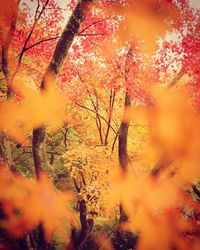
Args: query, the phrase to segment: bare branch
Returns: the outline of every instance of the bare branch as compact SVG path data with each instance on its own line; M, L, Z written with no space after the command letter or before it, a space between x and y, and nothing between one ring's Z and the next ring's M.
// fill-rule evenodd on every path
M91 112L96 114L96 110L95 112L94 110L87 107L83 105L76 102L75 103L76 105L87 110L91 111ZM99 116L103 121L107 123L107 121L104 117L99 114ZM116 135L117 131L110 125L111 128Z
M119 129L115 135L115 137L112 144L111 151L111 155L113 153L117 139L119 134Z
M40 0L37 1L37 6L35 14L35 18L33 19L37 20L37 15L40 5Z
M26 51L44 42L46 42L58 39L59 37L60 39L60 36L56 36L54 37L41 39L41 40L33 44L28 47L25 48L23 52L24 54L25 52ZM22 52L18 54L17 57L21 56L21 54Z
M80 188L79 188L75 178L73 178L74 185L78 193L80 192Z
M80 174L84 185L86 186L86 183L85 178L82 172Z
M77 35L80 36L103 36L107 34L103 33L88 33L82 34L83 33Z
M31 29L29 33L29 34L26 39L23 47L20 53L19 52L18 66L16 71L18 71L18 69L21 63L22 59L23 56L26 50L27 45L31 37L36 25L37 25L38 22L45 9L49 2L49 0L46 1L41 11L38 16L37 18L37 15L39 7L39 0L38 1L38 3L35 15L35 20Z
M107 19L101 19L103 20L99 20L94 22L86 27L77 34L79 35L91 27L98 23L105 21Z

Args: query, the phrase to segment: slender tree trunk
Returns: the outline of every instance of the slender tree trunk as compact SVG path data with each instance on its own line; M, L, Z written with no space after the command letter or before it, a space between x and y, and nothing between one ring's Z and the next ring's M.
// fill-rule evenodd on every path
M118 152L119 164L122 171L122 173L126 174L128 170L128 159L129 161L127 149L128 135L129 123L128 121L124 121L122 120L119 128L118 143ZM119 229L121 228L117 228L114 239L113 243L117 250L122 244L125 250L131 248L136 245L137 240L137 236L132 233L125 231ZM128 74L131 70L131 68L129 62L134 59L133 58L133 50L132 45L131 45L127 54L127 57L125 67L125 79L127 86L129 78ZM128 92L127 88L126 87L125 97L124 108L124 113L131 105L131 97ZM128 218L121 204L120 205L120 216L119 223L127 222Z
M85 238L87 233L87 210L86 203L84 199L83 199L79 201L80 217L81 226L81 230L79 238L77 243L78 243L77 245L78 247Z
M123 173L126 173L128 169L128 157L127 146L128 134L129 122L125 121L122 121L120 125L119 131L118 142L118 153L119 163ZM130 107L131 103L131 98L127 91L125 94L125 111L126 109L126 108ZM120 222L125 221L127 220L127 216L126 216L122 206L120 205Z
M43 127L39 127L41 128L36 129L33 131L32 148L33 157L35 169L35 174L37 179L39 179L40 175L44 170L45 160L46 159L45 154L45 128Z
M80 231L77 231L77 229L73 227L72 226L71 240L69 244L66 249L67 250L72 250L78 249L76 250L81 250L85 243L87 239L87 237L93 228L94 222L93 218L87 218L87 207L86 202L83 198L79 198L78 202L79 210L79 215L81 226L81 227ZM74 184L75 187L77 192L80 193L80 188L77 183L75 178L73 178ZM83 175L82 176L83 185L86 185L85 179Z
M118 149L118 154L120 166L124 172L126 172L128 167L128 157L127 146L128 134L129 122L125 121L122 121L120 125L119 131L118 142L119 140ZM130 108L131 102L131 98L127 91L125 94L125 111L129 106Z
M119 128L118 143L118 152L119 164L124 174L125 173L126 173L128 169L128 156L127 147L128 133L129 123L128 121L124 121L122 120ZM127 85L128 83L128 73L129 73L131 69L129 66L130 59L131 60L132 60L133 54L132 46L130 46L130 48L127 54L127 56L125 68L125 80ZM124 113L131 105L131 98L126 88L125 96L124 109ZM120 222L128 220L125 214L121 205L120 206Z
M111 88L110 92L109 105L108 111L108 115L107 128L105 138L104 145L107 146L108 142L109 133L110 131L110 127L112 119L113 108L114 106L115 96L115 92L114 88L113 91Z
M118 154L119 162L120 166L124 173L125 171L126 173L128 166L128 158L127 147L128 133L129 123L128 121L124 121L122 120L119 128L118 145ZM133 59L133 52L132 45L131 45L128 51L126 60L125 69L125 80L127 85L128 83L128 74L131 70L129 62ZM126 87L125 97L124 108L124 113L131 105L131 98L128 92L128 91Z

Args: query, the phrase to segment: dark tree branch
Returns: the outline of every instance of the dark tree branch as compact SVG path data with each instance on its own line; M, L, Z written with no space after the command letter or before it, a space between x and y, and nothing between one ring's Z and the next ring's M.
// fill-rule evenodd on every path
M80 36L103 36L107 34L104 33L95 33L97 34L93 33L89 33L81 34L83 33L77 35Z
M74 185L78 193L80 193L80 188L79 188L75 178L73 178Z
M111 150L111 155L113 153L117 139L119 135L119 129L115 135L112 145Z
M36 25L37 25L38 22L45 9L49 2L49 0L46 1L41 11L37 17L37 15L39 7L40 7L39 0L38 1L38 3L35 15L35 20L31 29L28 36L27 37L24 43L24 45L20 53L19 52L18 67L19 69L20 63L21 65L22 58L26 50L27 45L31 37ZM17 70L18 72L18 68Z
M128 167L128 157L127 146L128 134L129 122L125 121L122 120L119 129L119 133L118 138L119 142L118 151L119 162L120 166L124 172L126 172ZM128 74L130 70L129 61L131 61L133 57L133 52L132 45L131 45L127 53L126 61L125 66L125 73L124 75L126 83L128 80ZM125 110L131 106L131 98L126 88L125 97L124 108L124 112L126 112L127 111Z
M94 22L86 27L77 34L79 35L91 27L98 23L106 21L105 20L104 18L103 20L99 20Z
M105 140L104 144L107 145L108 143L108 138L110 130L110 125L112 120L112 116L114 104L115 96L115 92L114 88L113 91L111 88L110 93L109 100L108 115L107 128L105 138Z
M84 185L85 187L86 185L86 183L85 178L83 174L84 173L80 173L82 180L82 181Z
M87 110L93 112L91 113L96 113L96 111L94 111L94 110L87 107L83 105L76 102L75 103L76 105ZM99 114L99 116L103 121L107 123L107 121L104 117ZM117 131L113 128L114 127L110 125L111 128L116 135Z
M54 36L56 37L46 38L45 38L29 46L25 48L23 53L25 53L25 51L29 50L34 47L44 42L46 42L58 39L59 38L61 37L59 36ZM21 51L17 56L17 57L21 56L21 52L22 53Z

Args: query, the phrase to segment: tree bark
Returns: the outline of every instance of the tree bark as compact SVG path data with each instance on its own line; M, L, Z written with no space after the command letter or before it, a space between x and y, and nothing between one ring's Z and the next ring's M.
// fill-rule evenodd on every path
M129 122L125 121L122 121L120 125L119 131L118 142L119 140L118 149L118 154L120 166L122 169L122 170L126 172L128 167L128 157L127 146L128 134ZM131 98L127 91L125 94L125 106L124 110L126 110L129 106L130 108L131 102Z
M119 129L118 142L118 155L120 168L122 169L123 173L126 173L128 169L128 155L127 148L128 134L129 124L131 124L127 121L123 121L122 119ZM133 53L132 46L130 46L130 48L127 54L127 56L125 68L125 77L126 85L128 82L128 73L129 73L131 69L129 66L130 59L131 61L133 57ZM131 106L131 97L128 92L127 87L126 89L125 95L124 112ZM127 217L120 203L120 222L127 221Z
M41 91L44 91L46 88L46 80L49 74L50 74L56 77L60 71L65 59L69 53L69 49L75 37L78 33L81 24L85 18L89 8L89 6L92 0L83 0L79 1L62 33L62 34L57 44L51 60L46 72L45 73L41 85ZM45 145L45 127L42 127L34 129L33 134L32 148L33 152L34 165L35 169L36 177L39 179L40 173L44 171L45 159L44 149Z
M115 95L116 94L114 89L112 90L111 88L110 92L109 105L108 111L108 115L107 128L105 137L104 144L106 147L108 144L108 140L110 129L110 127L112 119L113 107L114 107Z
M118 145L118 154L119 162L120 166L124 173L125 171L126 173L128 166L128 159L127 146L128 134L129 122L125 121L122 120L119 128ZM132 60L133 56L133 50L131 45L127 54L126 62L125 67L125 80L127 85L128 83L128 73L129 73L131 69L129 65L129 62ZM125 98L124 109L124 113L131 105L131 99L126 86Z
M33 130L32 148L33 157L35 169L35 174L37 179L39 179L40 175L44 170L45 160L46 160L45 153L45 129L44 127L40 127L40 128Z
M81 227L80 231L76 231L78 230L74 227L72 227L71 238L71 240L69 244L66 249L67 250L72 250L78 249L76 250L81 250L85 243L87 239L87 237L90 233L93 227L94 223L94 222L93 218L87 218L87 208L86 201L81 197L79 197L78 202L79 211L79 215L81 226ZM76 188L77 193L80 193L80 188L77 183L75 178L73 178L75 188ZM83 174L82 176L82 180L84 187L86 184Z
M122 121L120 125L119 131L118 142L118 153L119 163L123 173L126 173L128 169L128 157L127 146L128 134L129 122ZM125 105L124 112L128 106L129 108L131 104L131 98L127 91L126 90L125 97ZM127 221L127 217L120 203L120 222Z

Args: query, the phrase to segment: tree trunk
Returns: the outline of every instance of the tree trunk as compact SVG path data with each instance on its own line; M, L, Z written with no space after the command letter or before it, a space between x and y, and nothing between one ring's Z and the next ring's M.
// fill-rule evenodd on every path
M118 154L120 166L124 172L126 172L128 167L128 159L127 146L128 134L129 122L123 121L122 121L120 125L119 131L119 135L118 140L119 140L118 149ZM125 96L125 109L126 111L127 107L130 107L131 103L131 98L130 96L126 91Z
M81 226L81 227L80 231L77 231L77 229L73 227L72 228L71 236L71 240L69 244L66 249L67 250L72 250L78 249L76 250L81 250L85 243L87 239L87 237L90 233L93 227L94 223L94 222L93 218L87 218L87 208L86 201L82 198L80 197L78 200L79 211L79 215ZM80 188L77 183L75 178L73 178L74 184L75 187L77 192L80 193ZM86 185L86 183L84 177L85 176L82 176L83 184Z
M128 156L127 147L128 133L129 123L128 121L124 121L122 120L119 128L118 145L118 152L119 164L124 174L125 173L126 173L128 169ZM132 46L130 46L127 56L125 68L125 80L127 85L128 83L128 73L129 73L131 69L129 65L129 62L132 60L133 56L133 51ZM131 106L131 98L128 92L127 87L126 89L125 95L124 112ZM125 214L122 206L120 204L120 222L125 221L127 220L127 216Z
M45 160L46 160L45 153L45 128L43 127L39 127L41 128L36 129L33 131L32 148L33 157L35 169L35 174L37 179L39 179L40 175L44 170Z
M128 167L128 159L127 146L128 134L129 122L125 121L122 120L119 128L118 145L118 154L119 162L120 166L124 172L126 172ZM125 66L125 81L127 86L128 84L128 74L131 70L130 63L133 58L133 50L132 45L131 45L128 51ZM131 105L131 98L129 94L126 86L125 98L124 107L124 113Z
M118 153L119 163L123 173L126 173L128 169L128 157L127 146L128 134L129 122L122 121L120 125L119 131L118 142ZM126 221L127 220L127 216L126 216L122 206L120 205L120 222ZM126 91L125 96L125 108L124 110L131 105L131 100L130 96Z
M83 199L79 201L80 217L81 227L81 231L77 242L74 243L77 243L77 247L82 243L85 238L87 234L87 210L86 203L84 199Z

